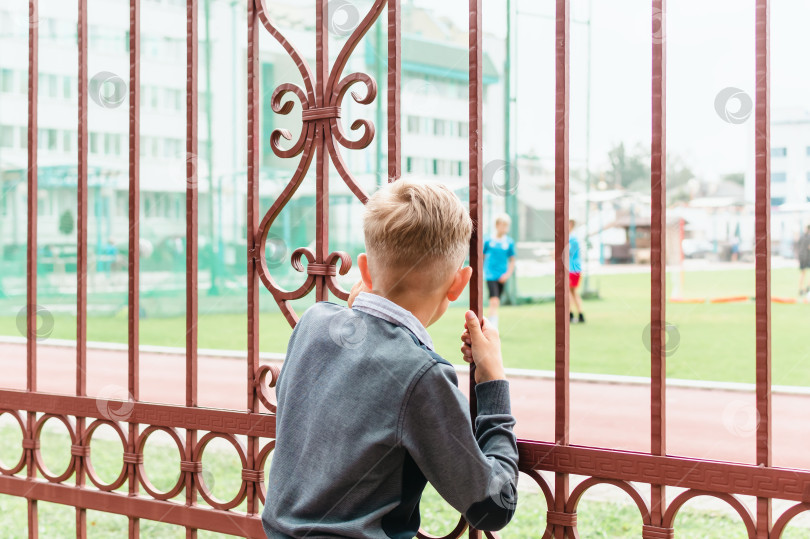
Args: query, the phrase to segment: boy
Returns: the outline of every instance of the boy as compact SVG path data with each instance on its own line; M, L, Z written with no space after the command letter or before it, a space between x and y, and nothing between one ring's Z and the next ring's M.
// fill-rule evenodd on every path
M501 297L507 281L515 270L515 248L514 241L507 234L511 224L511 218L506 214L500 214L495 221L495 236L485 240L483 249L484 259L484 276L489 292L489 319L497 330L498 324L498 313Z
M517 496L518 455L510 410L509 387L504 375L498 334L485 319L482 327L472 311L467 313L462 350L465 361L474 361L478 415L473 433L466 399L457 387L455 369L435 352L426 327L440 318L452 301L459 297L471 277L472 268L462 267L471 232L471 221L460 201L448 188L439 185L400 180L380 189L367 201L364 228L367 253L357 256L362 282L354 286L349 309L331 303L319 302L302 316L291 337L286 358L276 389L278 401L277 434L262 521L268 538L304 537L403 538L416 536L420 524L419 501L427 481L477 529L496 530L506 525L514 512Z
M580 296L577 289L580 281L581 273L581 251L579 243L576 237L572 235L576 223L572 218L569 222L569 290L572 307L576 308L578 315L578 323L585 323ZM570 311L569 318L571 323L575 321L573 311Z

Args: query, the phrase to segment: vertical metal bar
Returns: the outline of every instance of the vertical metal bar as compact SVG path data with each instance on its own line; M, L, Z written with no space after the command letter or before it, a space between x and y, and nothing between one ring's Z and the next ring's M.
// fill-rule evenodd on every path
M555 72L556 76L555 99L555 347L555 436L557 444L568 445L570 422L569 353L569 285L568 276L569 190L569 75L570 13L570 0L556 0ZM564 512L569 492L569 476L564 473L557 473L555 483L555 511ZM559 539L566 537L566 527L555 525L554 536Z
M401 177L401 124L402 120L401 111L401 0L388 0L388 62L387 85L388 154L388 182L395 181Z
M258 409L256 382L256 374L259 364L258 342L259 338L259 280L256 266L259 247L255 243L258 226L259 198L258 194L260 157L259 146L260 142L258 117L260 112L258 15L254 0L248 0L247 90L248 94L247 118L247 214L248 270L248 317L247 366L248 394L247 409L254 412ZM247 514L255 514L258 508L257 483L249 482L247 488ZM247 454L248 468L254 468L258 451L258 439L252 436L248 438Z
M186 407L197 407L197 344L198 300L198 125L198 11L197 0L187 0L187 77L186 160L186 371L185 375L186 389ZM196 506L197 495L194 475L190 473L186 475L186 506ZM193 429L186 429L186 460L191 461L197 441L197 431ZM186 527L186 539L197 539L197 528Z
M37 343L36 339L37 319L37 232L38 189L37 160L38 123L38 0L29 0L28 122L27 145L28 160L27 241L27 269L26 320L27 352L26 391L37 392ZM28 497L27 504L28 528L29 539L36 539L38 535L38 521L37 500ZM36 466L34 458L34 448L29 448L26 454L26 468L28 480L33 481L36 476ZM36 412L28 411L27 416L27 438L33 441L36 418Z
M755 228L756 244L755 248L756 308L756 403L758 422L756 432L756 461L758 466L770 467L772 463L771 442L771 312L770 221L770 20L770 0L756 0L756 75L755 170ZM771 498L757 498L757 533L760 538L769 538L772 516Z
M666 410L665 406L666 376L666 333L665 322L666 297L666 113L666 70L665 19L666 0L652 0L652 122L651 155L651 367L651 454L662 456L666 454ZM661 485L651 485L651 516L653 525L662 526L665 507L665 487Z
M88 46L87 0L78 0L78 104L78 168L77 257L77 322L76 359L76 396L86 396L86 347L87 301L88 185ZM84 508L76 507L76 536L83 539L87 535L86 512ZM82 488L85 484L85 460L77 457L76 468L76 486ZM78 440L83 443L85 418L77 416L76 425Z
M130 61L129 96L129 239L128 268L129 274L128 307L128 397L135 401L139 399L139 224L140 201L139 196L140 122L140 0L130 0L130 41L129 45ZM138 493L137 465L130 462L128 476L130 496ZM129 453L135 453L138 427L135 423L129 423ZM129 538L134 539L139 537L139 519L129 516Z
M315 258L317 263L323 264L328 254L329 208L329 160L325 138L328 134L319 121L316 131L317 156L316 175L316 223ZM326 95L329 70L328 39L329 41L327 4L326 0L317 0L316 5L316 90L315 94L317 107L323 107L330 97ZM316 287L316 301L328 301L328 290L326 276L318 275L315 277Z
M387 69L389 57L387 52L384 52L383 37L383 28L381 23L374 24L374 49L375 53L374 66L374 77L378 84L382 84L383 74L383 54L386 54L386 69ZM383 184L382 177L383 168L388 166L383 164L383 139L381 131L380 134L374 137L376 157L375 162L375 184L376 188L380 188ZM375 103L375 124L379 133L379 131L384 122L383 112L384 104L382 98L378 98ZM390 17L391 4L389 1L388 8L388 16ZM386 99L385 105L386 109L391 99ZM386 94L390 98L390 91ZM390 129L390 122L387 127Z
M470 307L480 318L483 311L483 241L482 230L483 212L482 189L483 151L482 145L483 141L483 62L482 53L483 45L482 0L469 0L469 128L468 132L469 142L469 209L473 227L470 248L470 264L473 270L470 287ZM477 404L475 394L475 365L472 364L469 375L470 395L470 412L473 425L477 414ZM471 526L468 534L471 539L481 538L481 532Z

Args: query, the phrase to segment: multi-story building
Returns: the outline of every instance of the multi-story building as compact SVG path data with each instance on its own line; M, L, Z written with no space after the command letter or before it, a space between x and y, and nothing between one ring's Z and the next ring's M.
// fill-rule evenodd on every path
M185 234L185 164L192 159L199 175L201 265L209 254L221 267L238 266L244 259L246 180L246 38L244 3L231 0L211 0L200 4L200 52L199 155L187 156L185 145L186 109L186 0L144 0L142 5L140 159L141 237L152 245L153 256L142 263L144 269L170 268L180 255ZM403 7L402 106L403 174L444 180L465 196L468 170L468 54L466 31L406 2ZM112 244L119 254L126 250L128 223L128 148L129 6L125 0L89 1L89 161L91 254L101 260ZM64 2L39 13L39 246L68 260L75 251L75 235L64 222L76 218L77 91L76 5ZM0 259L9 261L25 255L26 216L28 11L25 1L0 5L0 184ZM272 130L286 127L296 136L301 126L299 105L286 117L274 113L269 104L274 89L283 82L301 83L295 64L264 30L260 39L261 118L261 209L266 212L295 169L298 159L278 159L269 147ZM378 81L378 98L370 105L357 105L348 94L342 103L345 131L355 118L366 117L376 124L378 136L385 131L386 40L383 25L371 30L352 57L344 73L367 72ZM291 250L310 242L315 180L308 178L273 228ZM285 0L271 3L274 20L314 67L314 18L311 5ZM330 230L335 249L357 247L360 206L333 171L330 192L334 206ZM501 156L503 97L494 60L484 54L485 160ZM364 151L341 150L350 170L368 190L385 180L385 136ZM334 34L329 55L335 56L347 36ZM40 272L48 265L48 256L40 257Z
M793 244L805 227L810 224L810 112L802 110L777 110L771 123L770 137L771 143L771 235L774 251L785 256L793 256ZM745 193L747 203L753 204L755 197L755 164L753 158L749 160L745 178Z

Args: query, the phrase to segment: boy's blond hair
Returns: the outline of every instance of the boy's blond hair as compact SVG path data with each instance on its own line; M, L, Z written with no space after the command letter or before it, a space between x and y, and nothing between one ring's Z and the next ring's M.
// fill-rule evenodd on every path
M495 220L495 224L504 223L510 226L512 221L510 216L509 215L505 213L501 213L496 216Z
M431 284L437 284L460 266L468 249L472 228L472 222L467 211L457 196L448 188L441 184L402 179L381 188L371 196L366 205L363 225L369 265L377 271L388 273L396 271L431 275Z

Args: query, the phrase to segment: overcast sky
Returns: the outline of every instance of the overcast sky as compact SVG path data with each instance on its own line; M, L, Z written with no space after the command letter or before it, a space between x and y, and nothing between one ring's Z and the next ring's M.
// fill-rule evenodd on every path
M667 142L669 152L681 155L699 175L712 179L721 174L744 171L753 150L754 115L739 124L726 123L715 110L715 98L724 88L738 88L753 99L755 87L754 60L755 0L672 0L668 2L667 29ZM651 88L650 0L593 0L592 25L591 145L592 169L605 164L607 152L615 143L650 145ZM517 145L520 152L533 150L549 159L553 154L554 98L554 1L513 0L519 12L517 19ZM774 0L771 15L772 114L775 119L790 109L810 110L810 73L808 68L810 4L807 0ZM587 26L575 22L588 20L588 0L572 0L571 101L571 156L575 167L585 157L587 85ZM454 18L459 26L467 26L467 2L462 0L415 0ZM485 31L501 34L505 31L505 0L485 1ZM733 114L739 107L739 102L733 99L727 106Z

